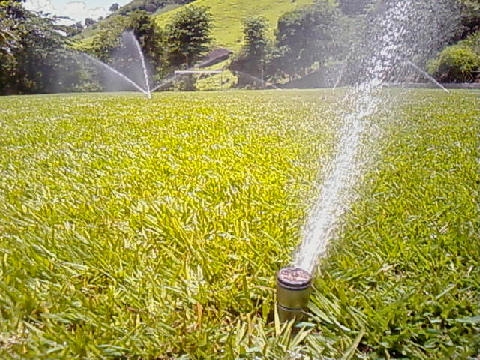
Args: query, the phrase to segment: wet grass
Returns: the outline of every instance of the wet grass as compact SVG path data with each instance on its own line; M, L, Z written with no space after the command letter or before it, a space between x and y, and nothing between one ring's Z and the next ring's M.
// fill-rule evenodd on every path
M289 324L283 326L274 319L274 273L291 259L319 172L331 154L336 123L334 112L341 94L328 91L289 91L156 94L151 102L136 94L0 97L0 122L2 129L0 144L0 358L139 358L293 358L298 354L308 357L436 358L477 356L479 351L479 180L479 139L480 127L477 94L458 91L449 95L436 91L401 92L404 102L395 109L393 121L385 121L385 135L378 146L382 160L368 173L359 191L362 195L346 218L344 229L321 266L304 329L292 334Z
M463 92L443 96L429 91L413 91L395 111L396 120L389 125L381 145L381 162L368 173L361 190L361 200L355 205L348 217L342 236L331 249L330 256L323 264L316 284L317 290L311 309L319 331L311 340L320 348L318 353L338 354L339 345L346 352L353 343L352 357L430 359L477 358L480 353L480 240L480 116L478 94Z

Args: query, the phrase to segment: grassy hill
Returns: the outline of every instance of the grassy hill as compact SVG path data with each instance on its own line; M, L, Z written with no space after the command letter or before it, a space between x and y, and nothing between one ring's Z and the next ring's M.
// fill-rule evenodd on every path
M197 0L185 5L174 5L163 7L153 15L158 26L163 28L171 21L175 14L185 6L202 6L208 8L212 16L213 27L211 35L212 39L211 48L228 48L235 53L239 51L243 44L243 21L252 16L262 16L268 21L269 27L268 37L273 40L278 19L286 13L312 3L314 0L260 0L253 2L249 2L242 0L226 0L222 1L212 0ZM73 47L80 51L89 52L96 47L97 42L114 42L128 22L128 15L123 17L120 13L111 15L85 30L74 38ZM197 89L208 89L217 88L220 81L227 82L231 85L235 83L235 77L228 72L217 76L212 76L206 79L200 79L197 83ZM217 64L215 68L225 67L225 63L221 65ZM123 8L130 6L132 2Z
M235 52L241 49L243 39L243 21L250 16L264 16L268 21L270 26L269 35L273 39L277 21L279 17L288 12L308 4L312 4L314 0L258 0L254 2L250 2L243 0L226 0L222 1L212 0L197 0L190 4L181 6L169 6L156 13L156 20L158 25L162 27L169 23L173 16L184 6L190 6L194 4L198 6L204 6L210 9L213 22L212 40L211 48L220 47L227 47ZM116 29L124 25L126 17L112 15L99 22L76 37L76 43L75 47L80 50L86 50L90 48L95 37L99 37L102 32L105 32L113 34L117 33Z
M198 0L192 3L197 6L203 6L208 7L212 15L214 27L212 33L213 41L212 43L213 47L225 47L237 52L241 48L243 41L243 21L250 16L263 16L268 20L270 27L270 37L273 39L275 29L278 18L285 13L314 2L311 0L258 0L253 2L242 0L225 0L221 1L215 0ZM182 8L178 8L157 15L157 23L162 27L168 23L175 13Z

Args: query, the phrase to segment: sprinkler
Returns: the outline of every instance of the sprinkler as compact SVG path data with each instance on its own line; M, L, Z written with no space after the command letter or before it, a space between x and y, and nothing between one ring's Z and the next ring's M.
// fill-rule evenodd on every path
M277 309L280 320L282 322L293 320L297 321L301 320L308 303L311 290L311 283L312 277L310 273L298 267L287 267L281 269L277 274Z

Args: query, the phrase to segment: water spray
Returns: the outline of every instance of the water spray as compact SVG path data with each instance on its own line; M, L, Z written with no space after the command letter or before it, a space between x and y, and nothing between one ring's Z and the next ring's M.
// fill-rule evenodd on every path
M370 51L366 53L370 58L366 58L363 71L358 79L358 84L346 94L343 108L349 110L339 114L343 121L338 133L338 140L330 168L320 189L319 196L307 218L303 231L302 240L294 256L293 266L281 269L277 275L277 309L281 321L292 320L300 321L304 313L310 297L312 276L320 258L325 255L330 241L338 234L340 219L350 207L356 197L355 189L364 172L374 159L368 148L362 148L364 139L370 139L375 136L376 127L371 119L385 105L379 91L395 74L400 64L408 64L442 89L448 92L442 85L412 62L406 59L415 57L420 60L425 59L432 47L427 44L439 45L444 37L435 34L448 34L444 29L451 29L455 24L455 20L449 21L439 17L433 6L412 0L393 2L374 19L379 22L373 29L373 34L367 33L369 40L364 44ZM437 44L433 42L437 38Z
M136 51L139 59L140 59L141 68L143 73L145 84L145 88L140 85L125 74L119 71L113 67L102 61L86 53L80 52L80 54L93 63L97 65L102 67L111 73L116 75L127 82L134 87L139 91L145 95L148 99L152 99L152 92L159 88L160 85L152 89L149 82L149 78L146 64L144 56L140 45L133 32L131 31L126 31L122 36L123 40L127 37L135 46Z
M287 267L281 269L277 274L277 309L280 321L284 322L292 320L299 321L303 318L306 308L308 304L311 291L311 287L312 277L310 273L303 269L296 267Z

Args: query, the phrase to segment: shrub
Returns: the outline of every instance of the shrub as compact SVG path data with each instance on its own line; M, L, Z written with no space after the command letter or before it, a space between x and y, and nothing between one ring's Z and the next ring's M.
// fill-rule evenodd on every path
M475 52L472 47L469 47L464 44L458 44L456 45L450 46L442 50L438 57L429 63L428 68L429 73L433 75L438 80L444 82L474 82L476 75L476 73L480 67L480 54Z

